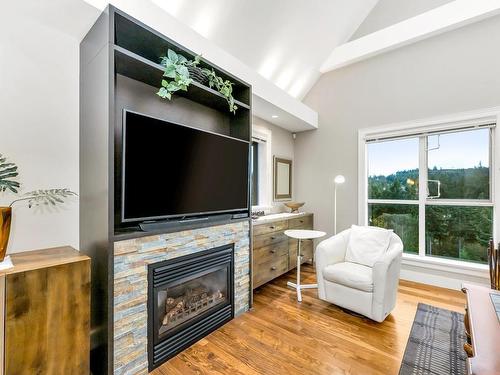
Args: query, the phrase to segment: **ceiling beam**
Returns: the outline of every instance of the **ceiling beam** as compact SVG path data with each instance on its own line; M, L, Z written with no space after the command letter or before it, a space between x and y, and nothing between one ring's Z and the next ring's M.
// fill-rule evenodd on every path
M331 54L321 66L320 71L323 73L349 65L372 57L422 40L487 18L495 15L500 14L500 0L456 0L414 17L408 19L339 46L335 48Z

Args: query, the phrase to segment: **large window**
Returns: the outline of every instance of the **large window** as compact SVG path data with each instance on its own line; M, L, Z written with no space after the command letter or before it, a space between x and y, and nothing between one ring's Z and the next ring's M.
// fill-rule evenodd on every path
M474 262L487 263L487 243L493 235L493 209L491 164L492 156L492 124L470 129L445 131L366 140L367 164L367 219L369 225L393 229L403 240L405 252L431 257L437 257Z

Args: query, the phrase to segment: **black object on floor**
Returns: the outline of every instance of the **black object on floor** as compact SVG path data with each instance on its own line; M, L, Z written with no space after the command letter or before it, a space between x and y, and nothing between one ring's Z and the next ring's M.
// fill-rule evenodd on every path
M425 375L429 374L438 375L465 375L466 355L462 345L466 342L464 327L464 315L459 313L424 304L419 304L417 310L404 355L399 374L402 375Z

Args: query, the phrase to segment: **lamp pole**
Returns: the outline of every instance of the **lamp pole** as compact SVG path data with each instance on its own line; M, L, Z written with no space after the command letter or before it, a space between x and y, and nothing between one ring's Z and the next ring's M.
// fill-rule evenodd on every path
M343 184L345 181L345 177L342 175L337 175L334 179L334 227L334 235L338 234L337 233L337 188L339 184Z

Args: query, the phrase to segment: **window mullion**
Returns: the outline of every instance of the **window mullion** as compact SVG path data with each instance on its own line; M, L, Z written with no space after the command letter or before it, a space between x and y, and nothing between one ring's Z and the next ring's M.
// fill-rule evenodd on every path
M499 230L500 206L497 201L500 196L500 184L499 179L500 175L497 169L500 165L500 153L497 152L497 148L500 144L499 140L500 132L496 128L490 130L490 198L494 206L493 210L493 231L492 235L495 243L499 242ZM499 119L500 121L500 114Z
M425 225L425 206L427 198L427 182L428 178L427 173L427 137L422 135L419 139L419 256L425 256L425 246L426 242Z

